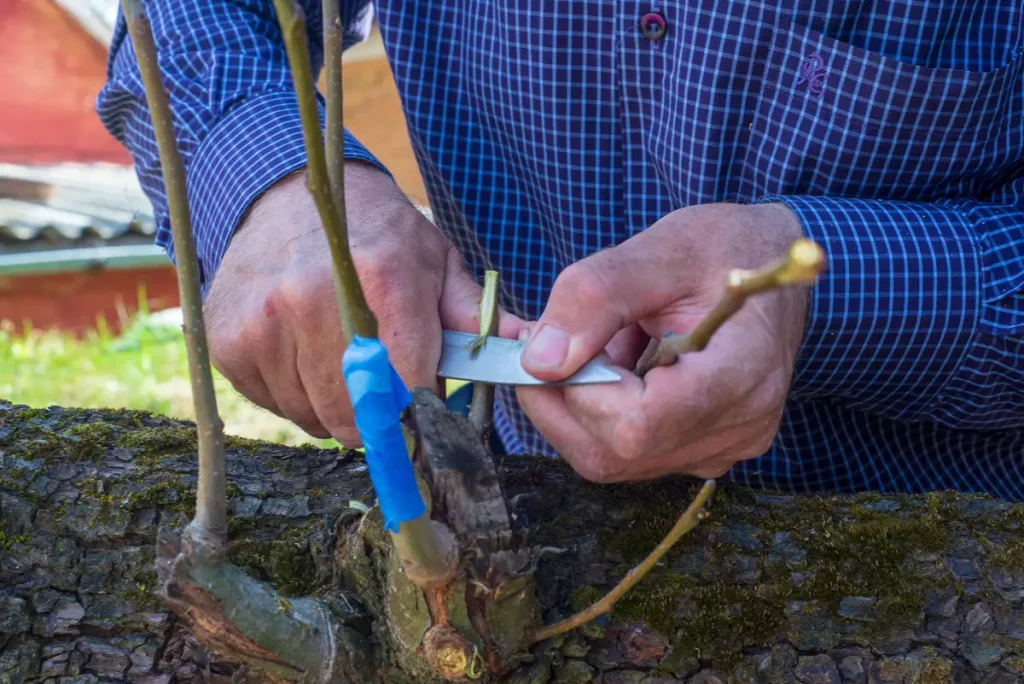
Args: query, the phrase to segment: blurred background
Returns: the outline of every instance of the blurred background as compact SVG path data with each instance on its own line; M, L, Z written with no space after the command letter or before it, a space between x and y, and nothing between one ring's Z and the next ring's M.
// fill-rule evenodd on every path
M175 272L164 252L153 244L152 208L139 187L128 153L100 124L93 106L104 81L107 54L119 0L1 0L0 5L0 150L0 398L32 406L122 407L148 410L181 418L193 418ZM419 206L427 204L385 53L376 28L368 41L344 53L345 123L392 171L401 187ZM250 404L217 375L219 407L228 433L292 444L334 445L332 441L315 440L288 422Z

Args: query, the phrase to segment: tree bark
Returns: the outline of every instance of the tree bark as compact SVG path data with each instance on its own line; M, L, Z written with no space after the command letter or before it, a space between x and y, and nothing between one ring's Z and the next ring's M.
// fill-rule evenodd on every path
M535 647L503 681L531 684L550 682L823 682L982 682L1008 684L1024 681L1024 506L983 497L950 494L817 496L755 491L719 484L704 520L607 617ZM158 529L179 529L189 521L194 507L196 447L195 425L140 412L26 408L0 403L0 682L124 682L273 681L273 676L207 650L153 593ZM365 465L357 452L285 447L227 438L231 561L288 596L323 598L348 632L353 681L434 681L413 662L396 658L395 634L415 635L424 615L403 603L393 577L383 570L379 513L349 503L374 504ZM502 459L497 472L519 532L525 531L532 544L559 550L541 558L534 580L545 623L554 622L598 599L656 545L701 484L684 478L645 484L602 486L584 482L560 461L514 456Z

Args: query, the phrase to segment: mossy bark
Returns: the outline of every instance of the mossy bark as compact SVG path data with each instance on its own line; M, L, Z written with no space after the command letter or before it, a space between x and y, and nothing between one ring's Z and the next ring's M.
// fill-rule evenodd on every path
M604 619L537 647L504 681L525 683L568 682L964 682L1024 682L1024 506L982 498L942 494L919 496L790 496L719 485L706 519ZM140 412L56 409L37 410L0 404L0 682L215 681L270 679L202 647L154 595L157 530L187 525L195 502L195 426ZM319 596L372 653L359 662L355 681L432 681L420 663L403 655L400 639L416 639L430 621L396 568L375 508L367 515L349 502L374 503L364 463L355 452L292 448L228 439L231 559L257 579L268 582L289 597ZM541 458L505 457L498 472L518 530L527 530L531 543L562 550L541 559L534 580L546 623L565 617L606 591L659 541L701 484L687 479L625 486L601 486L583 482L566 465Z

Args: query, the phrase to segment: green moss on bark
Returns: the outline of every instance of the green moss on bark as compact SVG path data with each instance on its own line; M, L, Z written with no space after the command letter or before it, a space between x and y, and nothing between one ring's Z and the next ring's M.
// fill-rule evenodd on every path
M260 530L257 520L230 518L229 523L229 556L232 562L243 568L256 579L269 582L284 596L293 597L313 594L317 587L316 562L311 553L310 540L313 533L322 528L322 523L316 519L305 519L273 529L272 536L267 536L265 530Z
M815 629L847 642L875 643L921 622L929 592L960 591L960 584L940 559L948 555L956 537L977 532L977 516L965 517L972 506L985 505L994 509L985 518L991 538L1008 538L988 560L994 568L1024 568L1024 542L1019 541L1024 506L1000 505L982 497L946 493L917 496L776 496L723 486L709 507L713 517L681 542L668 558L615 606L610 618L644 622L671 638L675 651L696 655L727 671L752 648L766 648L782 633L797 639L815 639ZM607 526L597 534L601 552L622 559L615 572L620 577L649 553L676 521L685 502L652 488L649 494L632 491L624 523ZM574 611L593 603L612 586L578 586L569 597ZM721 534L727 526L743 526L756 532L756 539ZM870 606L863 614L856 614L857 605ZM733 563L743 576L731 576Z

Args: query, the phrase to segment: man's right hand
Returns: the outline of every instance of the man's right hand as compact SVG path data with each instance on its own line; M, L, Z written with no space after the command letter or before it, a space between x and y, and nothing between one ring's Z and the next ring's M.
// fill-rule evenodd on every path
M304 170L281 180L256 202L232 239L203 305L213 365L249 400L295 423L315 438L333 437L347 447L360 445L340 367L344 344L340 330L330 252L314 202L306 189ZM345 183L350 248L367 301L378 320L380 337L396 370L407 385L441 389L436 375L443 329L477 332L481 289L464 268L462 255L381 170L359 161L346 164ZM499 336L516 337L523 321L502 311Z

